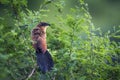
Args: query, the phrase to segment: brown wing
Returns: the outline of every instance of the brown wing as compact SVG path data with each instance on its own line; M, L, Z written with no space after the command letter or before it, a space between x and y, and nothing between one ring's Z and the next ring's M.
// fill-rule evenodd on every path
M46 37L46 33L44 33L42 29L38 27L37 27L32 30L32 34L33 46L35 49L35 50L39 50L38 49L42 51L42 53L45 53L46 49L47 50Z
M40 29L37 27L36 27L32 30L31 34L32 38L32 44L35 49L37 49L38 39L40 36Z

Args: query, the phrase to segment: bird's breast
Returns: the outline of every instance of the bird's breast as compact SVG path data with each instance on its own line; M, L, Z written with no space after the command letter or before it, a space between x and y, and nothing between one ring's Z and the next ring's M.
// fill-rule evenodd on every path
M40 39L41 41L40 40L41 45L40 43L40 48L41 48L43 53L45 53L47 49L47 47L46 38L42 38Z

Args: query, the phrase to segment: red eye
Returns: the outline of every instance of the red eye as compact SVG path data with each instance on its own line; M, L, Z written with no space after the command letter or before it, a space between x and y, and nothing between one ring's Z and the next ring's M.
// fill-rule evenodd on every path
M34 29L34 31L39 31L39 29Z
M44 32L42 31L39 33L44 34Z

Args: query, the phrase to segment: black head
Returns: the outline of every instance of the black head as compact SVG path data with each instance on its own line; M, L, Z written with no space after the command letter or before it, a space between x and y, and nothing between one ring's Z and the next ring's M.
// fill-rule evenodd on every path
M41 22L37 25L38 27L45 26L50 26L50 24L45 22Z

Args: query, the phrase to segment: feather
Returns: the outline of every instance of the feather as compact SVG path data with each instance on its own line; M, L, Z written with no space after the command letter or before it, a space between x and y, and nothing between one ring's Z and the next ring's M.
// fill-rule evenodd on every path
M36 57L37 61L37 65L38 65L40 70L41 70L42 73L46 73L48 71L52 70L52 69L54 65L53 60L49 52L47 51L46 50L45 54L41 53L38 53L36 50L36 54L37 58Z

